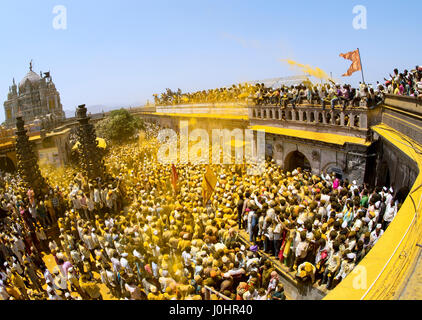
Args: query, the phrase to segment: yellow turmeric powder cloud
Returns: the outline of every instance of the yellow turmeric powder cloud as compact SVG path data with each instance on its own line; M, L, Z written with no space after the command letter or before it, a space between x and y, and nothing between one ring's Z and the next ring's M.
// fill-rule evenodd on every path
M290 59L281 59L282 62L287 62L290 66L294 68L298 68L304 73L310 76L312 76L316 78L321 79L327 80L330 79L329 75L324 71L321 69L317 67L313 67L309 65L302 64Z

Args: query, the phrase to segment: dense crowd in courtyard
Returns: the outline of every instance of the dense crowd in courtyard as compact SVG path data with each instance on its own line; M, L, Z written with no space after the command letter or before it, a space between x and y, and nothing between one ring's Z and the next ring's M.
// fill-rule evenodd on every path
M384 85L377 82L375 86L361 83L358 88L352 88L352 86L347 84L342 85L337 84L330 80L331 83L317 84L312 84L309 80L299 85L289 86L283 85L278 88L267 87L263 84L240 84L229 87L198 91L191 93L184 93L179 89L175 92L169 89L165 92L159 95L154 95L156 105L164 105L198 103L246 102L251 101L258 105L278 105L285 108L290 104L293 108L303 102L320 104L324 108L329 105L333 110L337 104L344 108L351 107L359 107L362 102L364 106L372 107L378 105L384 100L386 94L402 95L422 99L422 67L417 66L413 71L404 70L401 74L396 68L385 80Z
M389 186L372 188L325 173L318 176L298 168L291 172L285 172L272 162L267 160L265 174L258 176L247 175L248 165L209 165L218 178L218 183L208 204L202 204L202 181L205 170L205 165L177 164L178 179L176 188L171 182L172 167L159 162L156 157L158 144L155 138L159 128L148 124L143 141L113 147L105 159L108 170L116 178L111 181L87 180L73 168L43 170L52 188L47 196L35 197L34 190L26 190L17 176L3 173L1 178L0 295L2 299L43 299L58 300L110 298L144 300L194 300L227 298L237 300L286 300L282 282L273 262L276 258L286 271L294 272L300 294L306 296L313 285L332 289L349 274L376 243L395 216L400 206Z

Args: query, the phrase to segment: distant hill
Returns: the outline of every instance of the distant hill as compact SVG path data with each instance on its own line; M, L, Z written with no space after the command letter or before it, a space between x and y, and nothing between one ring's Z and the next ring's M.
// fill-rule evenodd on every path
M92 106L87 106L88 113L96 114L97 113L106 112L117 109L124 108L129 108L130 106L123 105L115 106L95 105L90 105ZM75 107L75 110L64 110L66 117L67 118L74 117L75 115L76 109Z

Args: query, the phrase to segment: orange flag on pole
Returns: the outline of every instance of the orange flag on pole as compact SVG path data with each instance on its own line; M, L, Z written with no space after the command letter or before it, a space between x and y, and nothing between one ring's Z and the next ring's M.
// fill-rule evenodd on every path
M211 197L214 191L215 187L217 183L217 178L212 170L209 166L207 166L207 170L205 174L204 175L202 185L202 190L203 204L206 205Z
M178 175L177 170L174 164L172 164L172 169L171 182L173 186L174 192L176 193L178 189L177 187L178 181Z
M357 49L357 50L349 52L345 54L340 54L340 57L342 57L345 59L352 61L352 64L346 73L341 76L351 76L354 72L362 70L362 66L361 62L359 49Z

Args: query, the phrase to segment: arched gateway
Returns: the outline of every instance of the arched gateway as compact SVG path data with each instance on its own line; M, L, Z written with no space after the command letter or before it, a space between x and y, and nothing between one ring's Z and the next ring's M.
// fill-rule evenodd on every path
M11 173L15 172L16 170L15 164L13 162L9 157L0 155L0 170L4 172Z
M312 169L309 161L306 157L305 155L298 151L293 151L286 156L284 163L284 170L288 171L292 171L297 168L299 167L303 169L304 170L311 170Z

